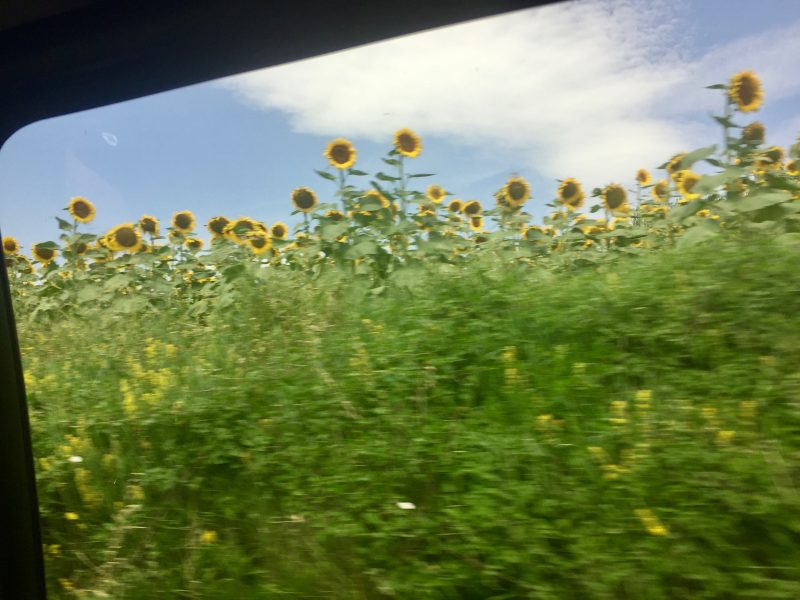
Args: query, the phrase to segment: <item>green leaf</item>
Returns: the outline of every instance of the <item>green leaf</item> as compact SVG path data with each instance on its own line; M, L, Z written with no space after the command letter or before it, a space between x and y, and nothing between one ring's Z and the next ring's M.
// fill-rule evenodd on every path
M377 253L378 247L376 243L370 240L365 240L359 242L348 248L345 253L345 257L352 260L353 259L359 258L368 255Z
M419 174L411 174L407 177L412 178L416 178L429 177L434 176L434 174L426 173L421 173Z
M49 241L45 241L47 242L41 242L37 244L34 245L37 247L43 249L50 249L55 250L59 249L59 247L55 242Z
M58 225L61 230L68 231L72 231L73 229L73 224L65 220L58 217L55 217L58 223Z
M330 173L323 171L318 170L314 169L315 173L322 177L331 181L336 181L336 177Z
M706 89L726 89L726 85L724 84L715 84L707 86L706 85Z
M400 181L400 178L384 174L385 173L379 172L374 176L379 180L393 182Z
M390 166L395 166L399 165L399 160L395 159L391 159L383 158L381 159L387 164L392 165Z
M349 169L349 174L357 176L365 176L368 174L365 172L360 170L354 169Z
M324 241L333 242L340 236L347 232L350 224L343 222L333 222L331 223L327 223L320 228L320 236Z
M719 227L711 227L702 225L698 225L689 229L680 237L677 243L678 248L690 247L704 242L714 237L719 232Z
M714 116L713 115L714 120L715 120L719 123L725 127L738 127L732 120L726 117Z
M369 211L376 211L382 209L383 207L380 201L373 197L367 197L359 200L359 209Z
M731 208L738 212L749 212L762 209L763 208L791 200L791 195L788 191L780 190L765 190L745 197L740 200L730 203Z
M695 163L701 160L703 160L713 155L717 149L716 144L708 147L698 149L686 155L681 161L681 168L686 169L690 168Z

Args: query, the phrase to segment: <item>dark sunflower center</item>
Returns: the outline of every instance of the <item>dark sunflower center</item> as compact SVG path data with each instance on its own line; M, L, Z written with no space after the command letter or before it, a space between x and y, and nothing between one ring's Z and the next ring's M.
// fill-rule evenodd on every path
M439 199L443 196L443 192L442 188L433 188L431 191L431 196L435 199Z
M765 130L763 126L759 123L752 123L746 127L743 131L743 138L748 141L756 142L760 142L764 140Z
M400 147L403 151L409 152L413 152L416 148L416 141L410 134L405 133L398 136L398 143Z
M687 192L691 192L691 191L695 185L699 180L699 179L693 176L688 176L683 179L682 183L684 188Z
M666 195L667 189L666 191L666 186L660 183L656 185L655 190L656 195L660 197L664 197Z
M457 202L454 202L449 205L449 210L453 212L457 212L461 210L461 204Z
M83 219L89 217L91 213L91 209L87 203L83 201L76 201L73 205L73 211L76 217Z
M253 238L252 238L251 242L253 246L259 249L263 248L265 247L267 242L266 240L267 239L262 236L257 236Z
M768 158L774 163L780 162L782 158L782 154L779 150L775 149L771 149L766 153Z
M305 190L300 190L295 193L294 197L295 203L301 210L309 209L314 206L314 197L309 191ZM337 161L338 162L347 162L345 161Z
M124 248L130 248L136 246L138 240L135 231L130 227L123 227L115 232L115 238L117 243Z
M189 245L190 248L193 249L198 249L200 246L200 241L198 240L190 240Z
M754 79L748 76L744 76L740 81L738 89L738 96L742 104L747 105L751 104L756 99L758 83Z
M13 240L6 240L3 244L4 250L7 252L12 253L17 251L17 245L15 241Z
M567 182L564 186L562 190L562 197L566 199L572 198L577 192L577 185L573 182Z
M624 191L619 188L615 187L608 190L606 196L608 207L613 210L617 208L623 204L624 200Z
M284 237L286 234L286 229L281 225L277 225L273 227L272 232L275 237L280 238Z
M36 253L41 260L48 260L52 259L54 255L54 250L47 248L41 248L37 247Z
M218 235L222 235L224 230L225 226L229 223L227 219L222 218L218 218L212 220L209 225L212 232Z
M180 229L189 229L191 226L191 219L189 215L184 213L179 213L175 218L174 222L176 227Z
M480 206L475 202L469 202L465 207L465 213L469 215L474 215L480 212Z
M518 182L512 182L508 188L508 195L515 201L519 201L523 199L525 195L525 187L522 183Z
M154 219L143 219L140 224L143 231L147 233L154 234L156 231L156 223Z
M80 254L84 254L88 249L88 248L87 244L83 242L79 242L76 246L75 248L75 252L80 255Z
M351 155L351 150L349 146L344 144L336 144L331 148L330 155L333 161L338 164L345 164L350 161Z

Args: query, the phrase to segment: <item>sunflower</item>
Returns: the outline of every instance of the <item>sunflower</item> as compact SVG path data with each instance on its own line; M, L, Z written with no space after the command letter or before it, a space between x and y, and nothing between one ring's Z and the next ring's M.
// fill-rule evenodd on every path
M758 110L763 102L763 92L761 83L756 74L751 71L746 70L732 76L728 89L728 95L731 101L736 104L739 111L744 112L752 112Z
M482 216L471 216L469 219L469 226L472 231L478 232L483 231L484 221Z
M272 238L279 240L285 240L288 234L288 227L282 222L275 222L270 229L270 233Z
M202 249L204 244L203 240L198 238L186 238L184 243L187 249L194 252L198 251Z
M761 122L754 121L743 128L741 136L743 141L755 144L759 144L764 143L766 134L765 127Z
M558 189L558 200L569 209L574 210L580 208L584 202L585 196L582 190L580 182L574 178L568 178L562 181Z
M18 253L20 249L20 245L16 239L10 236L2 237L3 250L6 255L14 255Z
M241 217L227 223L223 229L223 235L232 241L241 245L246 244L249 237L255 232L260 230L265 233L258 225L256 221L248 217Z
M88 200L82 197L72 197L69 202L68 209L73 218L77 221L85 224L89 223L94 219L96 212L94 205Z
M43 247L41 243L33 245L32 250L32 254L33 258L41 263L45 266L55 259L57 255L57 250L51 248Z
M225 228L231 222L225 216L217 216L210 218L206 225L207 230L211 233L213 239L217 240L225 238Z
M479 216L482 212L482 206L478 200L472 200L463 205L462 212L468 217L474 217Z
M677 184L678 190L686 201L693 200L700 197L700 194L691 192L700 180L701 176L696 172L689 170L683 170L678 173Z
M296 208L296 209L307 213L313 210L317 203L317 196L311 189L304 187L299 187L292 191L291 198L292 202Z
M666 179L662 179L653 185L651 189L651 194L654 199L658 202L667 202L669 199L669 183Z
M331 165L338 169L346 169L353 166L356 161L357 152L351 142L343 138L336 138L327 145L324 155L327 158Z
M528 241L539 241L540 237L538 236L546 234L544 230L541 226L535 225L531 226L527 226L523 227L522 232L522 238Z
M268 235L260 231L256 231L247 238L247 243L251 250L256 255L260 255L271 249L272 243Z
M441 203L445 196L446 196L446 192L442 186L436 184L428 186L426 193L427 198L436 204Z
M676 174L681 170L681 164L682 160L686 157L687 153L679 153L671 158L668 162L665 168L668 173L674 182Z
M110 249L114 251L123 251L134 252L138 251L141 245L141 238L138 231L133 224L128 223L119 225L115 227L106 234L105 241Z
M627 192L621 185L613 183L615 184L610 184L604 188L601 194L602 202L606 209L613 213L627 213L630 209L627 200Z
M155 237L159 232L159 220L155 217L149 215L145 215L140 218L139 223L139 227L143 232Z
M640 186L644 186L648 185L651 181L651 174L645 169L641 168L636 171L636 179Z
M422 149L421 138L411 130L406 127L395 132L393 143L397 152L410 158L414 158L420 155Z
M463 202L457 199L453 199L448 203L447 207L450 212L455 214L461 212L463 208Z
M520 177L511 177L504 186L502 190L503 196L510 207L518 207L531 197L530 186L524 178Z
M340 221L346 218L346 215L340 211L335 209L327 210L323 217L330 219L334 221Z
M786 162L785 169L788 174L794 176L800 175L800 162L796 159Z
M195 218L191 211L186 210L175 213L172 218L172 225L174 229L183 234L191 233L195 226Z
M75 243L73 247L73 252L78 256L82 256L86 254L89 249L88 243L81 241Z
M784 149L778 146L773 146L766 150L764 153L766 160L762 159L756 160L756 166L763 169L777 169L782 165L784 158Z
M376 199L380 204L382 208L389 208L391 203L385 196L375 189L371 189L363 195L364 199L370 199L368 198Z

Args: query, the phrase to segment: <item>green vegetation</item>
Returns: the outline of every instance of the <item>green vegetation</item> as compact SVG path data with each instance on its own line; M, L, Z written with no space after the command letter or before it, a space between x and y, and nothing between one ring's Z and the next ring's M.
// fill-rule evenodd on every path
M99 236L77 230L94 219L95 208L86 198L73 198L60 240L34 247L35 271L13 238L4 239L20 330L37 468L48 580L54 598L542 598L547 599L800 598L800 221L798 144L788 152L764 148L764 126L738 127L730 112L755 110L761 102L760 82L743 72L727 87L726 146L679 154L663 165L669 178L652 184L648 171L637 172L634 206L621 184L595 190L603 220L576 213L586 199L576 179L563 180L543 226L530 225L522 206L531 191L523 178L509 178L490 211L472 202L454 204L437 185L417 192L404 165L422 151L418 136L401 129L386 161L398 174L376 173L376 190L353 186L355 150L347 140L333 140L326 151L341 211L302 187L291 198L305 219L292 239L283 223L268 227L252 219L211 219L209 250L193 237L194 215L177 212L165 242L152 215ZM704 176L689 170L702 160L717 171Z

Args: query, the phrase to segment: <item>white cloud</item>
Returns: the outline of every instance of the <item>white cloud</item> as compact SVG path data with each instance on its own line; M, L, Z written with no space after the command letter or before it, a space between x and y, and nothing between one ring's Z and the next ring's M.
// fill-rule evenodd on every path
M800 55L800 24L717 47L698 59L687 55L676 28L677 3L629 0L589 1L527 10L414 35L225 79L222 83L254 106L284 111L297 132L385 140L398 127L409 126L426 136L436 136L515 157L544 178L578 177L590 185L601 185L611 179L629 180L636 167L658 165L675 152L719 137L703 112L721 100L702 87L745 67L761 73L772 97L786 97L799 93L800 71L794 58Z

